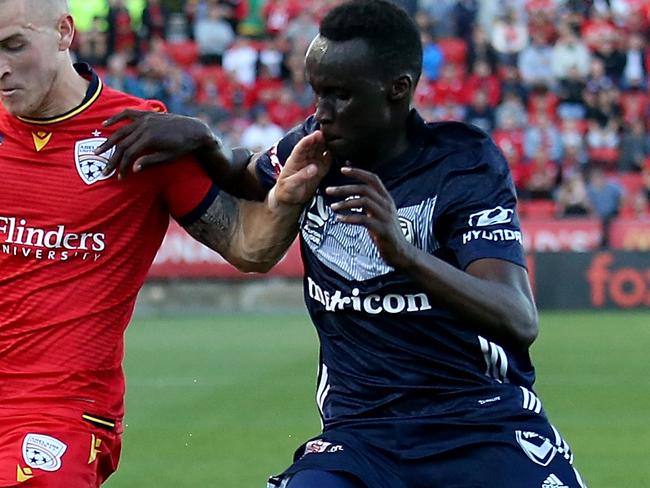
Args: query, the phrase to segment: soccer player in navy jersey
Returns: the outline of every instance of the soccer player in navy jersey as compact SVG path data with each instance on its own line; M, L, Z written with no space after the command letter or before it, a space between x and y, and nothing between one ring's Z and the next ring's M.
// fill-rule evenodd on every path
M334 8L324 18L306 57L306 75L316 95L317 111L264 154L249 155L239 149L229 159L203 125L193 119L128 112L108 122L131 118L135 121L115 135L102 150L119 143L110 165L123 171L136 170L191 149L200 155L220 185L253 198L270 193L286 202L281 185L273 185L285 163L304 168L311 161L322 167L335 159L298 221L305 270L304 297L320 339L320 366L316 396L324 431L297 449L292 466L269 481L269 486L296 488L455 488L464 487L537 488L584 487L567 444L548 420L533 387L535 375L528 351L538 332L538 318L526 271L513 184L506 162L490 138L477 128L457 122L425 123L410 104L421 70L422 51L417 28L405 12L386 0L354 0ZM324 137L327 155L314 149Z

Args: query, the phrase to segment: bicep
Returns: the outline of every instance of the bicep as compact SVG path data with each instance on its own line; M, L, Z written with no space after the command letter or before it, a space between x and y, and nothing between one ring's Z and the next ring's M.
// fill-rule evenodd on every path
M523 266L501 259L486 258L484 259L478 259L470 263L465 270L468 274L480 279L505 285L522 294L528 300L532 303L533 297L527 271Z

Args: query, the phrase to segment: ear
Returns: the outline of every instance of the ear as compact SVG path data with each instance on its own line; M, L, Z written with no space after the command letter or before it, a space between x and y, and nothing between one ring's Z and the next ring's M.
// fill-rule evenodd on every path
M413 87L413 80L410 74L404 74L399 77L393 80L390 89L389 97L391 101L399 101L409 99L411 95Z
M70 48L75 34L75 28L74 21L71 15L67 14L60 17L57 23L57 29L60 37L59 44L59 50L64 51Z

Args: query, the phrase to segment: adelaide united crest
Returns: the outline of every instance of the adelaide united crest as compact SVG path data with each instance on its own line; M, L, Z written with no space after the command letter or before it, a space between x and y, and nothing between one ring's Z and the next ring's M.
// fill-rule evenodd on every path
M115 149L114 147L99 155L94 154L95 149L105 142L107 138L99 137L81 140L76 142L74 152L76 169L82 180L88 185L110 178L116 172L114 171L107 175L103 175L102 173Z

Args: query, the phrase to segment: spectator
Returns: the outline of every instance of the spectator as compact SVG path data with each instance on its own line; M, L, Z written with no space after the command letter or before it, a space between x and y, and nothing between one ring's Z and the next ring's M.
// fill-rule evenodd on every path
M167 7L159 0L147 0L142 16L142 38L149 43L153 37L159 37L167 40L167 23L169 15Z
M498 66L497 53L490 41L485 31L479 23L473 27L471 40L468 44L467 61L467 70L469 71L475 66L476 62L481 61L485 62L489 65L491 73L496 73Z
M499 63L506 65L516 66L519 54L528 44L528 32L526 24L517 19L511 12L507 12L503 17L496 21L492 31L491 42L493 47L498 55Z
M262 110L257 110L253 123L244 130L240 141L243 146L255 152L263 151L269 148L274 144L281 139L284 134L283 130L277 125L272 123L266 111Z
M552 50L541 34L537 33L532 39L531 44L521 51L518 60L518 66L524 84L529 87L542 84L552 88L555 83L552 67Z
M528 164L528 171L525 180L525 184L522 196L529 199L552 199L559 173L557 164L551 161L546 150L539 148L533 158Z
M580 79L586 78L589 72L591 57L590 51L586 45L568 24L563 24L559 29L560 36L552 49L551 60L553 76L560 80L568 79L574 77ZM571 74L571 70L575 72L577 76Z
M559 217L591 216L592 211L591 203L587 192L586 183L581 171L570 171L565 176L557 191L556 196L557 213Z
M444 64L442 68L440 78L432 83L433 91L433 98L432 102L435 104L442 104L449 103L461 106L465 105L467 100L464 88L464 80L460 71L459 67L453 64Z
M223 59L223 66L226 71L233 73L237 81L245 86L250 86L255 82L256 76L256 66L258 58L258 54L256 50L249 39L242 37L238 37L233 44L225 51Z
M586 112L585 103L583 97L586 85L576 66L573 66L568 69L567 77L559 80L557 89L558 101L557 114L562 119L584 119Z
M650 154L650 139L646 131L645 120L637 119L626 125L620 142L619 153L618 170L626 172L640 172L648 155Z
M472 100L465 114L465 122L472 124L480 128L489 134L494 130L495 124L495 119L494 110L489 106L488 97L485 91L479 89L474 92Z
M126 6L124 0L109 0L109 8L107 16L108 32L108 36L107 40L109 53L124 52L130 61L135 59L136 37L132 24L132 20L129 11Z
M249 87L245 103L246 107L252 108L256 110L265 108L273 101L278 99L284 83L278 78L273 77L270 71L266 66L262 65L259 70L259 73L252 86Z
M587 188L587 191L592 208L603 224L603 242L600 244L604 246L608 245L607 238L609 226L612 219L618 215L621 207L623 193L620 185L608 178L600 167L595 166L590 169L590 176Z
M199 51L199 58L201 63L211 65L211 64L220 65L222 64L224 52L235 41L235 33L232 28L230 23L225 18L226 12L223 6L216 4L212 4L208 8L206 17L200 19L195 23L194 32L194 37L197 43Z
M453 10L457 0L420 0L419 5L420 11L424 13L429 18L432 23L432 27L438 37L450 37L454 35L456 26L454 21ZM416 14L416 20L419 18Z
M521 129L527 124L528 118L526 110L521 100L517 94L511 91L506 91L502 103L496 108L495 117L496 127L505 129L507 125L510 126Z
M559 162L562 154L562 146L561 137L559 131L546 114L542 112L538 114L536 122L526 129L524 137L524 154L527 159L538 159L541 154L548 158L552 161Z
M127 61L126 56L122 53L114 53L108 59L107 66L108 70L104 80L107 85L115 89L143 99L144 92L138 78L132 75L127 72Z
M193 106L196 94L196 85L193 78L185 71L177 66L171 66L163 82L163 86L165 91L165 98L168 110L171 112L183 115L193 115Z
M272 36L275 36L280 34L286 30L290 20L296 16L301 9L301 7L297 0L267 0L264 4L262 12L265 21L267 33Z
M78 61L85 62L93 66L105 66L109 52L108 37L105 28L105 19L101 17L97 16L93 18L92 23L87 31L78 33L79 40L78 49Z
M258 74L263 66L268 70L272 77L276 78L285 79L290 78L290 72L285 63L287 54L290 50L290 46L284 38L278 36L274 38L265 40L260 47L258 62Z
M286 86L280 90L278 97L267 104L267 110L271 122L282 128L283 132L288 130L297 125L305 118L305 111L294 99L293 94L290 88Z
M469 42L473 25L475 24L479 8L479 0L457 0L456 4L453 8L452 14L455 21L455 37L463 38L467 42Z
M621 82L623 89L629 89L636 88L645 89L647 85L647 74L646 51L645 41L641 33L633 32L629 36L627 42L627 49L624 54L625 58L625 62Z
M489 106L493 108L496 107L501 97L501 84L499 79L492 72L488 63L483 60L478 60L473 67L471 74L469 75L465 84L465 89L468 99L472 101L474 92L479 90L484 91L487 97Z
M423 74L430 80L434 81L439 78L441 69L444 62L443 52L435 41L431 34L425 31L421 31L421 37L423 48Z
M512 65L504 65L500 67L501 75L501 89L502 93L509 92L513 93L526 105L528 97L528 92L521 80L517 67Z
M319 31L318 24L314 16L313 10L303 6L303 9L289 22L283 35L293 49L304 55L312 40L318 35Z
M602 61L604 68L605 75L616 84L619 83L622 78L626 63L626 57L624 53L620 51L613 40L605 38L599 44L594 54L594 56Z

